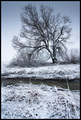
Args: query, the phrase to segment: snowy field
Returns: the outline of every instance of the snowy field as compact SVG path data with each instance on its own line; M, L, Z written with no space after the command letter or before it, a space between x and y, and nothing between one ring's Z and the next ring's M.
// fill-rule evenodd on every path
M64 89L60 87L52 86L51 87L47 85L42 84L40 85L35 85L31 83L30 84L26 84L18 83L20 84L13 85L9 85L5 87L3 85L1 88L2 93L1 96L1 118L4 119L80 119L80 92L78 91L71 91L67 89Z
M80 119L80 90L71 90L67 89L57 86L51 86L43 84L43 83L38 85L30 83L28 84L21 82L11 85L7 84L5 87L2 83L1 88L1 118L4 119ZM12 78L26 78L31 77L43 79L51 79L49 78L56 79L66 79L68 78L69 80L78 79L80 80L80 64L55 65L39 67L22 68L16 67L11 68L6 66L6 64L2 64L1 68L1 72L2 78L10 78L13 80Z
M8 67L7 68L5 64L2 64L1 72L2 78L22 78L20 77L24 78L28 78L29 77L34 78L38 79L36 78L45 79L61 79L59 80L63 79L67 80L65 79L71 80L76 79L80 79L80 64L69 64L61 65L57 64L53 65L53 64L49 66L35 67L26 68L28 67L23 68L15 67L12 68Z

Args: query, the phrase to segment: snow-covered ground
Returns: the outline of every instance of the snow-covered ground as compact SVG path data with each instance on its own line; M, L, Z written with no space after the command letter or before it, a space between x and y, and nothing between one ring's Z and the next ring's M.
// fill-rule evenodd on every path
M44 79L66 79L68 78L70 80L76 79L80 79L80 64L67 64L63 65L55 64L53 66L53 64L49 66L36 67L32 67L28 68L27 67L23 68L16 67L10 68L12 67L6 67L6 65L4 64L1 69L2 78L16 78L21 77L25 78L28 77L26 78L30 77Z
M9 85L5 87L3 85L1 88L1 93L2 91L1 98L1 118L4 119L80 119L80 92L78 91L72 91L65 89L64 89L60 87L44 85L44 84L39 85L35 85L31 83L30 84L18 83L20 84L13 85Z
M43 84L37 85L30 83L29 84L23 83L16 83L13 85L8 85L4 86L2 83L1 90L1 118L4 119L46 119L80 119L80 92L79 90L73 91L66 89L64 89L58 86L50 86ZM72 79L80 79L80 64L54 65L39 67L24 68L14 67L13 68L7 67L5 63L1 65L1 72L2 78L16 78L18 77L22 79L22 77L24 78L33 77L43 79L51 79L49 78L56 79L65 79L67 78L71 80Z

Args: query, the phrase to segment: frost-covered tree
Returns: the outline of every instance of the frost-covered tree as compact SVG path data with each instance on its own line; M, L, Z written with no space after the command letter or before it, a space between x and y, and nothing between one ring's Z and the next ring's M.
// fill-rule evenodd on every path
M27 49L27 56L29 60L34 56L38 54L38 53L44 49L50 54L50 58L51 58L53 63L55 63L57 59L56 57L58 53L60 55L63 57L63 51L67 48L65 47L66 41L70 38L71 28L71 22L69 18L70 17L65 16L61 16L61 14L56 14L55 16L53 8L51 7L46 6L42 5L40 7L40 11L34 6L30 4L23 8L23 13L22 11L21 17L22 27L20 35L21 38L25 38L26 40L26 42L24 44L21 39L21 42L18 37L15 36L13 39L13 46L18 49L19 53L20 52L25 48Z

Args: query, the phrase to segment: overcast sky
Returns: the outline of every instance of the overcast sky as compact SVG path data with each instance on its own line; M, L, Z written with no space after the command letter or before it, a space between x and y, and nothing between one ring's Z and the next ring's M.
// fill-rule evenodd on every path
M30 3L31 3L37 6L38 10L41 4L48 6L53 6L54 8L55 13L61 13L61 15L64 15L69 16L72 22L71 26L72 28L72 35L69 41L68 46L70 48L75 48L79 49L80 47L80 2L78 1L56 1L58 2L52 1L2 1L1 4L1 59L2 61L6 61L13 60L11 59L15 56L16 52L12 46L12 42L13 36L16 36L20 34L21 25L20 14L22 13L22 9L24 6L29 4Z

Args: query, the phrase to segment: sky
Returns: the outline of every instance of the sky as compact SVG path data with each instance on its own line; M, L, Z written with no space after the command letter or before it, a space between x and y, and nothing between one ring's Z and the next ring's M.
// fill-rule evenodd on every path
M19 36L21 28L21 19L20 14L23 12L22 9L24 6L29 4L30 3L35 4L39 11L39 6L42 4L47 6L51 6L54 7L54 12L57 13L61 13L61 15L65 15L69 17L70 18L72 22L71 24L72 30L71 37L68 43L67 44L68 48L71 49L75 48L80 49L80 2L78 1L1 1L1 61L10 61L14 58L16 54L16 50L12 47L12 42L13 36Z

